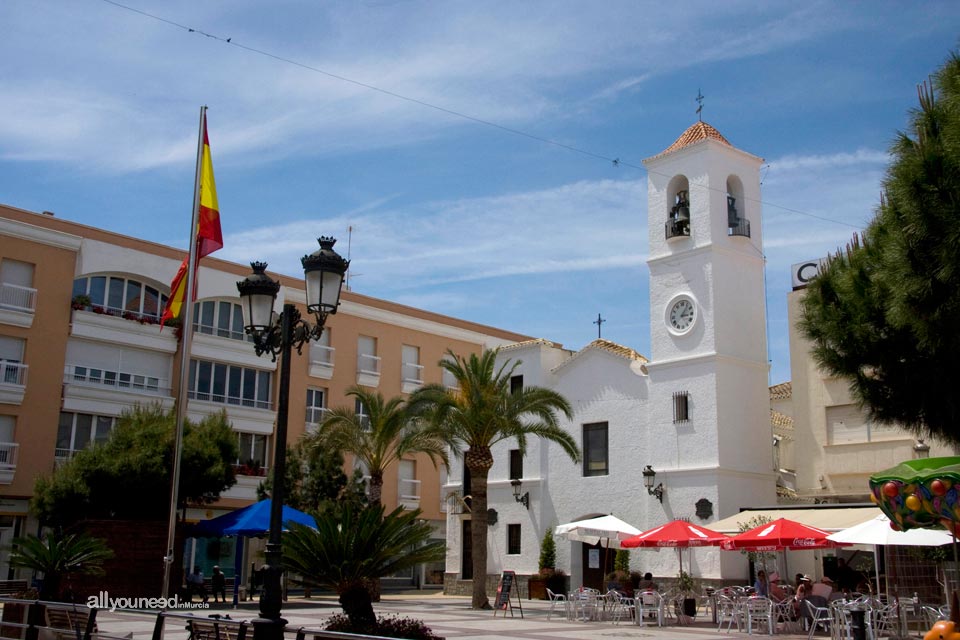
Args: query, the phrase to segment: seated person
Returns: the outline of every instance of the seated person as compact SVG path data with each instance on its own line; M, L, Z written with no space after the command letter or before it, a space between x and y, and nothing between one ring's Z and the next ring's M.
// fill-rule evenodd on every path
M769 584L767 580L766 573L763 569L757 572L757 577L753 586L754 594L761 597L767 597L769 593Z
M657 591L659 586L653 581L652 573L646 572L643 577L643 578L638 584L638 589L641 591L648 591L646 590Z
M834 591L834 583L829 577L824 576L821 581L812 585L811 595L821 597L827 600L831 600L831 595Z
M789 598L790 596L785 589L781 586L779 573L775 572L769 576L769 591L768 595L770 599L776 602L781 602Z

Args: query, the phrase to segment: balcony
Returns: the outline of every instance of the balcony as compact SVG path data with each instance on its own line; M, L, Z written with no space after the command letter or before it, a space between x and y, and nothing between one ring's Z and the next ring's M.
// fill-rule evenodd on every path
M16 468L18 455L19 443L0 442L0 484L10 484L13 480Z
M750 221L744 218L737 218L735 222L728 227L728 236L740 236L749 238L751 236L750 229Z
M6 283L0 283L0 323L23 327L31 327L35 310L37 289Z
M358 361L357 384L363 386L378 388L380 376L380 364L381 358L377 356L369 354L358 354Z
M177 336L178 328L168 326L161 330L156 317L130 313L99 307L86 307L74 305L71 320L71 336L162 352L173 354L177 349Z
M237 463L232 465L235 475L240 476L263 478L267 477L268 473L268 467L257 464Z
M307 407L305 420L307 433L315 433L319 424L323 421L329 411L327 408L317 407Z
M412 393L423 386L423 378L422 374L424 367L416 363L403 362L401 371L402 379L402 393Z
M313 342L310 346L309 358L310 356L309 371L309 375L315 377L326 379L331 379L333 375L335 348L314 343Z
M413 479L400 479L398 483L398 505L410 510L419 508L420 504L420 487L421 481Z
M28 365L16 362L4 360L0 360L0 404L14 404L18 405L22 403L27 379Z

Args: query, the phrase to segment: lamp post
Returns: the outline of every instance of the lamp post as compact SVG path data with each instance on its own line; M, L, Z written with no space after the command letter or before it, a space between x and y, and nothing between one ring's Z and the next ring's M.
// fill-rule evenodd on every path
M269 537L266 549L259 617L253 621L254 640L282 640L286 621L281 617L282 531L283 483L285 473L290 374L290 359L294 345L299 355L304 344L321 336L328 315L336 313L342 284L349 262L332 249L336 241L331 237L320 237L320 250L302 258L306 288L307 311L315 317L314 325L303 319L299 311L293 304L285 303L281 314L275 318L274 307L281 284L265 274L267 263L251 262L253 273L237 285L242 304L245 332L253 338L256 355L270 353L274 361L280 356L280 372L274 453Z
M925 442L923 438L919 438L913 446L913 450L916 458L921 459L925 459L929 458L930 452L930 446Z

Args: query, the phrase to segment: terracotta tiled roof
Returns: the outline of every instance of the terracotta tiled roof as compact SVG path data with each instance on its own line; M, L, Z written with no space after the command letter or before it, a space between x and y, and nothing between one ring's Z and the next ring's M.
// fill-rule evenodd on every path
M595 347L600 348L625 358L642 361L643 363L647 363L648 359L638 352L630 348L613 342L608 340L600 339L596 339L584 348Z
M786 382L775 385L769 387L770 400L777 400L788 399L792 397L792 384L790 380Z
M558 347L561 345L548 340L540 338L536 338L502 346L499 350L504 351L519 349L534 345L541 345L549 347Z
M729 141L713 126L703 121L698 121L686 130L674 143L653 158L660 157L678 150L684 147L698 143L707 139L711 139L732 147Z
M776 427L793 429L794 423L793 418L785 414L771 409L770 416L771 414L771 424Z

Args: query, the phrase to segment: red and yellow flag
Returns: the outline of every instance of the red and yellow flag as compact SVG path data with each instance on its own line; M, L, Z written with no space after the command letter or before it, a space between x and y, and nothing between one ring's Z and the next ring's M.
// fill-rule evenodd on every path
M197 267L200 259L223 247L223 242L219 216L219 208L206 123L205 113L201 124L203 144L200 156L198 222L195 235L191 240L197 243ZM187 268L189 257L183 260L171 284L170 295L161 317L161 326L171 319L179 317L185 298L188 272Z

